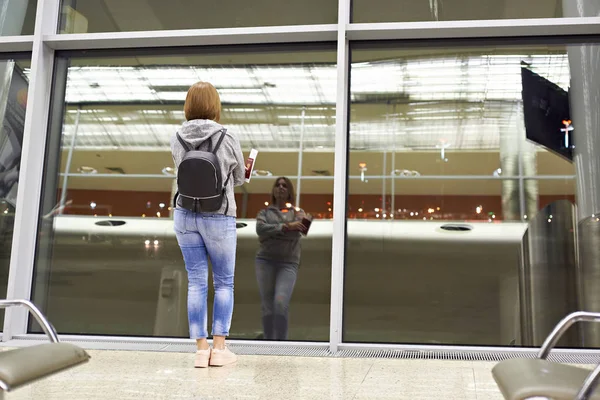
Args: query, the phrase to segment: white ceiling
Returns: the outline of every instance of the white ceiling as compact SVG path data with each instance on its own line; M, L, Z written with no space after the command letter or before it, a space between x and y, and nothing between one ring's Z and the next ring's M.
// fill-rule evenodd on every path
M192 65L72 66L69 70L66 97L68 107L64 126L63 145L70 144L75 128L77 108L81 108L75 147L82 149L168 150L170 137L184 120L182 109L187 87L199 80L211 81L220 92L224 108L222 122L239 135L244 150L254 147L262 150L293 151L299 148L302 136L304 149L332 150L334 146L335 126L336 68L334 64L290 64L256 65ZM443 141L456 150L498 149L501 135L509 130L522 129L521 82L521 61L529 63L534 71L567 89L570 80L567 54L502 54L420 57L353 63L351 74L351 92L352 100L350 144L352 148L368 150L391 148L398 150L435 149Z

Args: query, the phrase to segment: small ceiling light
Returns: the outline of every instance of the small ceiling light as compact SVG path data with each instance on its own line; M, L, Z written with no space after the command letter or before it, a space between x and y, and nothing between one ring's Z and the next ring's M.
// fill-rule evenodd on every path
M362 162L360 163L359 164L359 168L361 175L361 181L363 182L367 182L369 181L365 179L365 173L367 170L367 164L363 162Z
M165 175L175 175L175 169L172 167L165 167L162 169L162 173Z

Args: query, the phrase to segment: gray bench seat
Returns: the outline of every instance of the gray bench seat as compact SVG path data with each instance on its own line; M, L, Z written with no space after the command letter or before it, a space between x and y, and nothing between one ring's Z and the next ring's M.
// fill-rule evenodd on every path
M554 400L574 400L590 374L590 370L540 359L511 359L500 362L493 368L492 373L495 380L505 399L510 400L520 400L538 397L548 397ZM588 399L600 400L600 392L596 391Z
M4 351L0 351L0 399L4 399L4 393L57 373L86 362L91 358L86 351L72 344L60 342L55 329L34 304L26 300L0 300L0 308L19 306L27 308L32 315L40 325L51 341L47 343Z
M91 358L83 349L68 343L45 343L38 345L0 352L0 385L4 391L9 391L56 373L86 362Z
M569 327L578 322L600 322L600 313L582 312L575 312L564 318L547 338L541 348L536 359L511 359L500 362L492 369L492 374L501 392L506 400L546 399L557 400L600 400L600 391L595 390L600 376L600 364L592 371L579 367L551 362L547 360L549 354L564 333Z

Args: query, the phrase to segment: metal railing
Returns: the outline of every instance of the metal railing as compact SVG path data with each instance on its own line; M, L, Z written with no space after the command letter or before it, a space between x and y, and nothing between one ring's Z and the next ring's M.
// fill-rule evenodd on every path
M586 312L580 312L582 311L570 314L559 322L544 342L538 354L538 359L546 359L551 351L558 342L562 336L570 327L579 322L600 322L600 313ZM598 379L600 376L600 363L586 378L575 399L576 400L589 400L598 383Z
M41 326L44 331L49 338L51 342L56 343L60 342L55 329L47 319L35 305L31 302L27 300L0 300L0 308L5 308L17 306L21 306L27 308L29 312L33 315L36 320Z

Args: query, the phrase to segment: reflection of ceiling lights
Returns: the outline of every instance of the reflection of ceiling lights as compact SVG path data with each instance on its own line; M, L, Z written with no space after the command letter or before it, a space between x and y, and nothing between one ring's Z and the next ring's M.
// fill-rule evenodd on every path
M186 89L201 77L214 84L220 92L223 103L236 104L268 103L285 104L335 104L336 65L300 64L283 66L269 65L242 65L227 67L173 65L156 67L142 66L120 66L116 67L94 66L70 67L68 76L67 103L92 101L96 102L133 101L184 101ZM374 95L378 98L400 94L415 101L424 100L464 100L468 101L501 100L520 100L522 87L520 74L521 62L525 57L537 73L564 88L568 88L570 82L567 54L531 55L496 55L482 54L470 56L429 57L385 60L374 63L353 63L351 88L353 99L363 99L365 95Z
M272 176L273 176L272 172L267 170L254 170L252 175L265 177Z
M214 84L222 95L224 124L238 135L243 149L257 148L281 151L295 151L299 146L298 140L302 122L305 128L303 149L332 151L335 143L336 68L334 64L306 64L289 65L190 66L186 65L136 66L74 66L69 68L66 98L69 109L65 115L64 144L74 134L75 114L80 113L77 137L77 149L167 149L171 135L179 128L184 117L181 110L186 88L200 77ZM369 101L375 103L368 113L358 107L352 114L349 145L354 150L379 150L389 147L393 136L395 149L433 150L440 138L446 138L456 150L477 149L498 149L501 132L513 129L519 118L513 117L522 106L521 60L526 59L535 72L567 90L570 76L567 54L493 55L495 54L430 56L391 59L374 62L352 63L351 102ZM403 104L382 104L381 100L400 98ZM81 105L80 112L75 108L83 102L93 102L94 105ZM175 105L165 105L165 100L175 101ZM121 104L143 102L144 106ZM440 151L444 160L448 152Z
M175 171L173 167L166 167L162 169L162 173L165 175L175 175Z
M94 168L87 166L80 166L82 167L78 167L77 170L79 173L86 174L96 174L97 172L98 171Z

